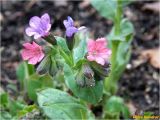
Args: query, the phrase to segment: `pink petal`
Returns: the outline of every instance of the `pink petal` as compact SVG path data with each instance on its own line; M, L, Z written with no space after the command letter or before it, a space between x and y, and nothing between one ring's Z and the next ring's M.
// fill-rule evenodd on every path
M96 48L106 48L107 44L107 42L105 38L100 38L96 40Z
M96 62L102 65L106 64L105 63L105 60L104 59L100 57L96 57Z
M27 49L32 49L32 44L28 43L24 43L23 46Z
M30 64L34 64L33 65L37 64L39 58L36 56L31 58L28 60L29 65Z
M111 54L111 50L110 49L106 49L104 50L99 53L98 52L98 56L103 57L101 58L108 59L109 58Z
M43 52L40 54L39 60L38 58L38 62L40 62L44 57L45 56Z
M96 45L94 40L89 40L87 46L88 51L90 52L94 52L95 48L95 44Z
M34 28L35 28L35 29L39 27L41 19L37 16L35 16L31 18L29 22L29 25Z
M95 59L96 58L92 55L88 55L87 58L89 61L94 61Z
M25 31L28 36L32 36L32 35L36 34L36 33L35 29L34 29L30 27L28 27L28 29L27 27Z
M24 49L23 49L21 53L22 57L23 60L27 60L33 56L32 52L30 50Z
M36 43L33 41L32 44L33 47L37 49L37 48L40 49L38 48L42 46L40 46Z

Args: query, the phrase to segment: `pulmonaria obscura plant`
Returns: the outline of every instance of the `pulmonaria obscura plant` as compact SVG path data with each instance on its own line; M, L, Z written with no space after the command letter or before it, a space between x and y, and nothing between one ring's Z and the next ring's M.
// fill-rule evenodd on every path
M124 70L130 56L130 45L133 34L133 25L126 19L124 19L122 15L123 7L126 3L119 0L103 0L100 2L97 0L91 0L92 4L101 15L112 21L114 25L112 31L107 36L94 39L89 37L89 32L87 28L83 26L78 29L74 24L73 19L69 16L63 22L65 29L66 29L64 37L56 36L51 31L51 18L48 13L43 14L41 17L35 16L29 20L29 25L25 31L27 35L34 38L35 40L23 43L23 47L21 54L24 61L20 65L17 70L17 74L24 99L30 99L34 105L22 107L16 118L22 118L29 112L34 112L31 110L36 110L43 113L42 119L65 119L69 120L74 119L95 119L95 116L92 111L96 105L97 106L103 109L100 119L119 119L121 114L124 118L129 118L129 112L123 101L123 99L115 95L117 91L117 82Z

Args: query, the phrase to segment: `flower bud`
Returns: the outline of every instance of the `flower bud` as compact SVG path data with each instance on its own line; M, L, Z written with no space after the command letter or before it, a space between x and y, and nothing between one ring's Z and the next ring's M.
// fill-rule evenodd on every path
M94 73L92 69L91 69L89 65L85 64L86 65L83 65L80 71L77 75L76 79L77 85L79 85L81 87L90 87L95 86Z
M103 66L95 62L91 62L91 65L93 69L98 75L103 77L107 77L110 71L110 63L109 62L105 62L105 64Z
M46 56L38 66L37 68L37 72L40 74L43 74L48 73L52 76L55 76L58 70L56 61L53 56L49 55L47 56Z
M74 46L74 41L75 43L74 38L74 33L73 36L69 37L66 36L67 41L66 41L69 49L72 50Z
M49 43L53 45L56 45L56 40L54 36L53 37L52 33L49 33L47 36L41 37Z

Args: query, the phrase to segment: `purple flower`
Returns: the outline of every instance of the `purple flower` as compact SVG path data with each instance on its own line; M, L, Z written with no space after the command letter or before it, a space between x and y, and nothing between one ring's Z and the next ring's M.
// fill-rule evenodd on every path
M40 17L36 16L32 17L29 22L29 26L28 29L27 27L25 31L28 36L34 36L34 39L39 39L37 38L43 37L48 35L51 28L50 19L49 15L46 13L44 14Z
M71 37L74 33L78 32L78 30L75 26L74 28L74 23L73 19L69 16L68 15L67 20L64 20L63 23L66 29L66 36Z

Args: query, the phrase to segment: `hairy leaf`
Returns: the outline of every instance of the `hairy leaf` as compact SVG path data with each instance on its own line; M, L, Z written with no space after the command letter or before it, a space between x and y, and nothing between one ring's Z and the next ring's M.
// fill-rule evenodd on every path
M41 108L42 108L46 116L47 116L51 119L88 119L89 117L89 113L86 107L77 99L62 91L55 89L50 88L40 91L37 93L38 97L38 103L40 107Z
M77 36L77 41L80 41L75 44L79 44L75 46L73 51L73 55L74 63L76 63L80 60L83 59L87 51L86 48L87 50L87 42L86 44L87 40L88 37L86 33L82 34L84 33L80 33L75 35Z

